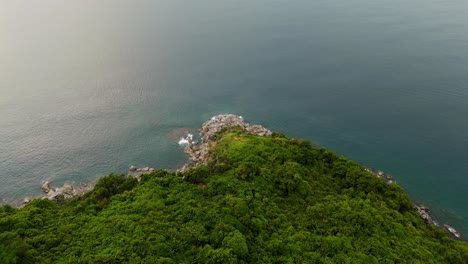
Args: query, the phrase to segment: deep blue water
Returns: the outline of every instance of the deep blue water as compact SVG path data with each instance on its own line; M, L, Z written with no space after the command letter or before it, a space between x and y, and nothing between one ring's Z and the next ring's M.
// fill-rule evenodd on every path
M438 219L468 234L468 109L468 5L467 1L415 0L368 0L214 1L62 1L42 0L25 3L14 1L0 3L0 197L3 202L11 202L40 192L41 181L48 180L57 186L65 182L80 183L112 172L123 173L131 165L175 169L187 160L176 140L188 129L194 130L213 115L227 112L242 115L251 123L258 123L291 136L306 138L370 167L381 169L394 176L414 200L430 206Z

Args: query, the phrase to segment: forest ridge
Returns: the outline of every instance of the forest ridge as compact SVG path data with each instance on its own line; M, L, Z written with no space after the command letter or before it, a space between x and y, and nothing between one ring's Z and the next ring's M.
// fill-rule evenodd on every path
M468 243L450 239L447 231L425 224L415 209L407 194L395 183L389 184L371 174L358 164L323 148L316 147L308 141L288 138L280 133L263 136L246 133L241 127L230 127L219 132L214 136L207 163L182 172L171 172L160 170L142 176L140 181L132 177L111 174L99 180L92 191L68 200L35 199L19 210L7 205L0 207L0 263L468 263Z

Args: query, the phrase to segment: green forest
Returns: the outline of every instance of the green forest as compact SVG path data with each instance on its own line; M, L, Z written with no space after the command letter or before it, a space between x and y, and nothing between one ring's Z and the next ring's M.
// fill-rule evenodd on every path
M69 200L36 199L19 209L6 205L0 207L0 263L279 263L468 263L468 246L467 242L451 240L447 231L426 225L416 211L407 194L396 183L388 184L368 172L359 164L304 140L290 139L279 133L263 137L244 133L238 128L231 128L216 135L208 163L182 173L159 170L143 176L141 181L122 175L111 174L99 180L92 191Z

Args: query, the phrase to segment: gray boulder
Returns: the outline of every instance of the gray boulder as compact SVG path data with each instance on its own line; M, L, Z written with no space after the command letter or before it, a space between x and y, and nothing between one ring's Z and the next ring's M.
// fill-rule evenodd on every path
M50 184L47 180L46 183L45 181L41 187L42 191L47 194L52 191L52 192L56 191L51 187L50 188Z

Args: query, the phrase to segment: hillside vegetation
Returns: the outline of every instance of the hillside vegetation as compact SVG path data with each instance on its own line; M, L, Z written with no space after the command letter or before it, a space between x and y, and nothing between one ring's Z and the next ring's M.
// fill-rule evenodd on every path
M0 208L0 263L468 263L468 245L464 242L451 240L446 231L426 225L414 209L409 197L395 184L388 184L366 171L358 164L324 149L315 147L308 141L287 138L277 133L264 137L247 134L235 127L216 135L216 146L211 150L209 163L180 174L160 170L143 176L140 182L133 178L112 174L99 180L93 191L70 200L49 201L37 199L20 209L4 206Z

